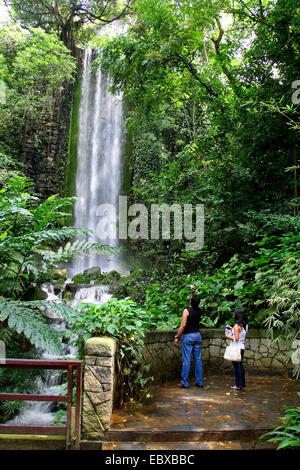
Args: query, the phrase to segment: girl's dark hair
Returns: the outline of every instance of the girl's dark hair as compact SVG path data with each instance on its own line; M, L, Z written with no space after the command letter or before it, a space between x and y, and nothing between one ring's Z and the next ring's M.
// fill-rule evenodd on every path
M235 323L244 328L246 328L248 321L243 309L239 308L238 308L234 310L234 319Z
M200 299L200 297L198 295L194 294L193 296L192 294L191 300L191 304L192 308L196 310L199 309Z

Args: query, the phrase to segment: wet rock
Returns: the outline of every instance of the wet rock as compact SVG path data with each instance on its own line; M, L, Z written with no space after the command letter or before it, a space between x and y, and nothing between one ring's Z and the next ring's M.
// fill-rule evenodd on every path
M114 281L116 281L120 279L121 277L121 275L115 270L113 270L108 273L107 272L106 279L116 280Z
M97 267L92 267L85 270L84 273L85 274L101 274L101 270L100 267L96 266Z
M86 270L82 273L77 274L72 278L72 282L76 284L90 284L92 280L93 281L102 281L104 277L101 272L101 269L98 267L93 267L95 268L90 268Z
M75 293L68 290L64 290L62 294L62 299L66 302L70 302L74 297Z
M65 269L55 269L52 273L53 275L53 279L57 282L62 280L65 281L67 280L67 270Z
M30 288L27 292L25 297L24 295L24 300L28 301L45 300L47 299L47 293L43 291L40 287L35 287L37 288Z

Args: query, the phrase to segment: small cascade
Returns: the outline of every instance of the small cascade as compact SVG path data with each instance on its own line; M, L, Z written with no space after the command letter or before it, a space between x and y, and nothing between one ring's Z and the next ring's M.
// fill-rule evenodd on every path
M109 287L104 285L100 285L98 286L94 286L83 288L78 289L73 299L68 304L73 307L77 305L82 302L91 303L105 303L111 298L111 294L109 294Z
M9 424L44 425L49 425L53 424L54 416L52 409L57 404L50 402L39 402L28 402L30 404L23 414L6 423ZM92 286L78 289L73 299L69 303L73 308L81 302L85 302L101 304L109 300L111 297L108 286ZM62 382L64 371L56 370L48 370L43 380L40 378L37 379L36 384L40 394L53 395L57 395L61 394L60 386ZM63 354L62 357L51 355L43 351L40 357L42 360L75 359L77 351L73 345L62 343ZM62 296L64 285L57 295L52 284L45 284L40 287L47 295L47 301L62 302ZM66 324L64 320L49 314L48 317L52 326L56 331L60 331L66 329Z

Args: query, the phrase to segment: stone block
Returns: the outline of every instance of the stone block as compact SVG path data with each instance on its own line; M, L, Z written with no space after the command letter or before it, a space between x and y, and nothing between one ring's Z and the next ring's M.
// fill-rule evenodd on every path
M222 339L220 338L216 338L218 339L212 339L211 344L215 346L221 346L222 342Z
M201 354L202 360L208 360L210 356L209 353L209 349L205 349L203 350L202 348Z
M85 368L84 379L84 390L91 392L98 392L100 393L103 389L103 384L110 385L112 382L112 374L110 368L104 368L96 367L92 367L88 366ZM104 375L103 370L107 371ZM107 391L107 386L106 389Z
M102 432L108 429L110 425L112 408L111 407L111 400L102 402L99 398L99 394L89 393L84 393L83 404L83 408L84 412L82 416L82 430L84 435L86 434L95 433L100 436Z
M245 349L244 358L254 358L254 353L253 351L249 349Z
M282 351L286 352L290 350L290 344L286 341L280 341L278 344L278 348L281 352Z
M268 357L268 358L265 357L261 359L260 362L261 366L264 368L269 368L271 364L272 360L272 359Z
M210 352L210 356L215 358L216 356L216 358L220 356L220 347L218 346L210 346L209 350Z
M254 351L258 351L261 343L261 340L257 338L251 338L250 341L250 349Z
M94 365L98 366L107 367L113 367L113 356L111 357L104 357L106 356L99 357L91 356L94 357L95 361Z
M111 357L115 354L116 350L116 340L112 338L106 337L95 337L91 338L85 343L84 352L87 356L96 356Z
M260 346L259 351L261 354L265 356L266 355L268 355L269 349L263 342Z
M202 339L201 346L202 349L207 348L208 348L210 343L209 339Z
M282 368L283 366L282 362L278 361L277 359L273 358L271 363L271 367L274 368Z

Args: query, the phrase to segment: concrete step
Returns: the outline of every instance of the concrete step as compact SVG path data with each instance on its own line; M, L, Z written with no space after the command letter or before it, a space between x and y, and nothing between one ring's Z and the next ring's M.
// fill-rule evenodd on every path
M0 450L66 450L66 440L65 436L55 436L33 435L10 435L4 434L0 436Z
M116 431L112 430L105 432L103 441L106 442L203 442L210 441L214 442L233 441L256 441L261 435L270 430L271 429L227 429L225 430L198 430L194 431L190 430L171 431L167 430L153 431L131 430Z
M221 450L273 450L275 446L273 444L261 442L254 447L254 442L250 441L220 441L184 442L126 442L102 442L102 451L141 451L139 450L149 451L153 450L160 451L166 451L170 450L175 451L186 451Z

